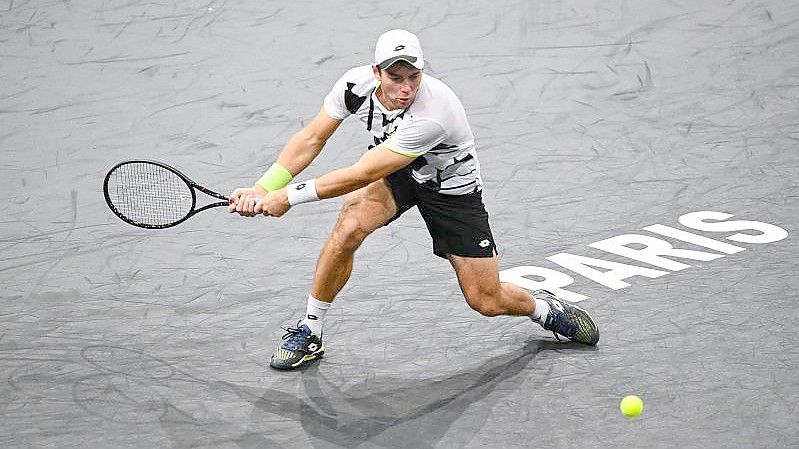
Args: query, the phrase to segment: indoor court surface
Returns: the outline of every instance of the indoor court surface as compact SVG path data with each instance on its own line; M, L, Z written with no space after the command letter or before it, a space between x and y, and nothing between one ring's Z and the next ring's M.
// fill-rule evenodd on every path
M799 331L797 325L799 186L799 3L794 0L586 0L395 2L0 0L0 175L4 189L0 221L0 448L780 448L799 447ZM476 137L493 232L499 246L501 278L529 288L548 287L592 312L602 336L597 348L561 342L526 318L485 318L467 307L449 263L431 254L431 240L416 210L372 235L358 252L352 278L326 317L324 359L298 372L276 372L267 366L274 347L303 314L316 257L337 216L341 199L297 206L282 218L244 218L218 209L206 211L169 230L143 230L122 222L106 207L101 187L107 169L125 159L154 159L176 166L200 184L225 192L252 184L272 163L285 142L317 113L334 82L350 67L372 63L376 36L395 27L418 33L427 58L426 72L445 81L462 99ZM372 141L361 125L349 118L300 180L354 163ZM629 393L643 397L645 412L633 420L620 415L619 401Z

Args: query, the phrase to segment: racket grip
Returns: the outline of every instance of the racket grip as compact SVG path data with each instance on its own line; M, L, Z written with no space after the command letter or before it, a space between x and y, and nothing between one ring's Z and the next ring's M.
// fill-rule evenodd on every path
M254 200L253 198L253 204L256 205L260 203L260 199L259 198L255 198ZM233 204L233 198L228 198L228 204Z

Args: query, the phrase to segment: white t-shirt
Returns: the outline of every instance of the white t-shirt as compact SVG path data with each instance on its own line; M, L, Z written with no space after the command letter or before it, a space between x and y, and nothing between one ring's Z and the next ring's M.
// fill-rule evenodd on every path
M350 69L336 83L324 101L324 108L330 117L342 120L354 114L366 127L373 137L375 145L385 142L388 149L416 159L411 164L414 181L443 194L456 195L466 194L482 188L479 163L476 157L474 138L460 100L444 82L424 73L414 101L407 109L388 110L381 104L376 95L377 81L370 65Z

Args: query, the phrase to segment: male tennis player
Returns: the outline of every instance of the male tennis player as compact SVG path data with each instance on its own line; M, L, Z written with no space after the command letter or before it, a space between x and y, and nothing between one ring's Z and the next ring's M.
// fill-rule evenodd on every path
M374 64L350 69L336 82L316 117L290 139L274 163L253 187L236 189L229 211L248 216L262 214L279 218L295 205L346 195L338 221L321 251L307 303L306 315L295 328L290 328L271 358L270 366L277 369L296 369L320 357L325 352L322 340L324 317L332 302L350 277L355 252L367 236L380 227L387 225L413 206L417 206L433 240L433 253L451 262L467 304L484 316L511 315L528 317L556 335L594 346L600 337L597 326L588 313L577 307L559 300L548 291L538 290L531 294L516 285L499 281L495 244L482 198L482 181L472 133L461 101L443 82L423 72L425 60L417 36L405 30L390 30L377 39ZM355 116L372 135L374 143L356 164L302 182L288 184L313 161L342 122L351 115Z

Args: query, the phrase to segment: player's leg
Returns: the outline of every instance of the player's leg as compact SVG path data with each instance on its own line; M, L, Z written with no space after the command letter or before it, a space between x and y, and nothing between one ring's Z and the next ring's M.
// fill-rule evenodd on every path
M556 336L561 335L571 340L595 346L599 339L599 331L592 317L582 309L559 299L546 290L537 290L531 294L514 284L500 282L496 257L468 257L449 255L448 259L455 270L461 289L468 304L476 311L486 316L508 315L519 316L529 316L548 330L552 331Z
M535 310L535 303L531 294L514 284L499 282L497 257L464 257L450 254L448 258L455 271L460 287L467 302L472 309L485 316L511 315L516 316L531 316Z
M324 302L331 302L345 285L351 275L355 251L359 248L367 236L390 220L397 210L391 189L385 180L380 180L345 196L344 204L334 228L323 246L317 264L311 290L312 297Z
M440 193L426 191L419 189L419 209L433 240L433 252L437 255L448 259L454 268L463 293L470 307L486 316L508 315L529 316L535 312L535 304L532 296L525 290L513 284L500 282L495 244L480 190L464 195L445 195Z
M322 248L317 264L311 291L307 304L305 317L301 319L296 328L288 328L283 340L273 354L270 363L273 368L288 370L298 368L324 355L324 345L322 341L322 327L324 316L332 301L348 280L352 271L354 254L367 236L390 220L397 210L391 189L385 180L380 180L345 196L342 209L333 230Z
M593 345L597 343L599 335L596 325L588 313L577 307L559 300L549 292L542 290L530 293L513 284L500 282L494 241L480 190L464 195L444 195L437 192L428 192L418 189L418 206L433 239L433 250L435 254L448 259L454 268L463 294L470 306L481 314L489 316L504 315L527 315L546 329L575 341Z

